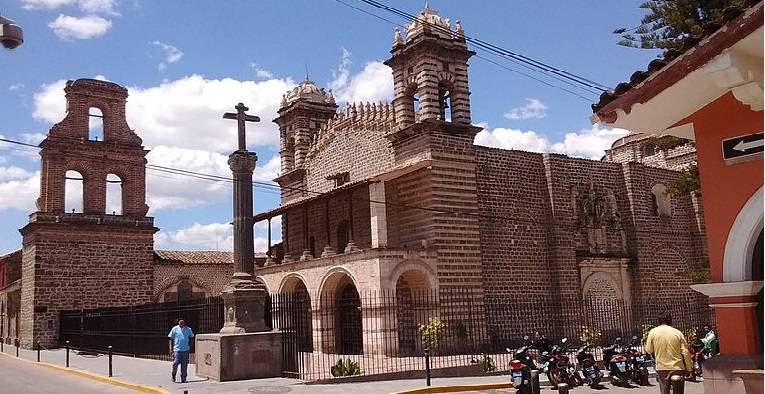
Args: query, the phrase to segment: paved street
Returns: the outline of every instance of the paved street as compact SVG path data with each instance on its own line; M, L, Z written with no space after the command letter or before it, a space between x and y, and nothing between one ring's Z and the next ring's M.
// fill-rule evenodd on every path
M189 365L190 373L188 384L174 383L170 380L171 362L119 356L113 356L113 378L108 378L109 366L108 355L79 355L72 351L69 355L69 368L66 368L66 351L62 349L40 351L41 364L36 364L37 352L21 349L17 360L14 347L6 346L0 357L0 370L4 371L0 379L0 391L10 394L87 393L120 393L131 392L126 387L131 387L146 393L169 394L269 394L280 393L303 394L359 394L363 393L386 394L405 392L415 393L417 389L426 388L425 379L416 379L350 383L316 384L295 379L275 378L228 382L219 382L194 376L195 366ZM509 394L516 392L510 388L487 388L479 386L509 382L507 375L453 378L433 378L430 393L459 391L468 394ZM588 387L571 388L571 393L580 394L598 393L603 394L658 394L658 386L627 388L612 387L608 383L603 390L593 390ZM21 387L5 385L12 379L19 379L30 368L38 368L43 375L48 370L57 370L55 375L47 376L32 374ZM686 394L703 394L702 383L686 383ZM22 371L6 370L5 365L10 364L25 364ZM83 383L83 388L69 388L78 386L65 386L70 380ZM557 393L549 386L543 386L542 393ZM446 388L437 391L434 386Z

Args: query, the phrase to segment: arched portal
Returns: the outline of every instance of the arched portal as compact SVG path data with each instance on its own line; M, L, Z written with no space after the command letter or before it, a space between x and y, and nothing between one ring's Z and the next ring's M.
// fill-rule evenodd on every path
M338 346L338 350L340 354L362 354L363 347L362 332L362 324L361 301L357 289L353 283L349 282L343 285L339 288L334 316L336 324L335 341Z
M437 295L429 291L429 281L425 272L415 269L409 269L401 274L396 282L396 296L395 307L399 354L403 356L414 355L418 348L422 346L418 328L422 324L427 324L428 318L437 314L437 309L428 302L431 298L437 298Z

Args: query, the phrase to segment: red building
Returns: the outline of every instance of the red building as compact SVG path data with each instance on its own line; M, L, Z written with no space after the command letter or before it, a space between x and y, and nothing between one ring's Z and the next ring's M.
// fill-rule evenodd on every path
M715 310L721 357L710 359L705 370L705 392L741 392L739 375L730 371L763 366L762 296L763 280L763 2L758 3L728 15L719 28L679 54L670 54L650 64L647 72L632 74L632 82L617 86L614 93L604 95L599 103L593 105L594 119L606 125L628 129L635 132L661 133L695 140L706 224L711 283L691 287L710 297Z

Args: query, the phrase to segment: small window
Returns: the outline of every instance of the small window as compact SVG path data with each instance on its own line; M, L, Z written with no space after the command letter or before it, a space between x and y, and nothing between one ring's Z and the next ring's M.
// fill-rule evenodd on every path
M653 144L649 143L644 146L644 156L652 156L656 154L656 146Z
M662 184L657 184L652 187L651 192L651 197L652 211L653 215L663 217L667 217L671 215L671 200L670 196L667 192L666 186Z

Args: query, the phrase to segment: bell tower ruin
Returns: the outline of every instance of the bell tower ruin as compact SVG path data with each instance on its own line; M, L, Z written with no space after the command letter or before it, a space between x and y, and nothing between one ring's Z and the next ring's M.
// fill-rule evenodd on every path
M110 82L90 79L78 79L66 83L67 116L53 127L40 145L41 164L40 189L36 212L30 215L29 223L20 231L23 237L20 342L23 347L30 348L37 342L46 347L57 346L59 329L59 311L65 310L139 304L151 301L153 286L153 235L156 231L145 200L146 179L145 168L147 151L143 148L141 138L128 127L125 115L127 89Z

